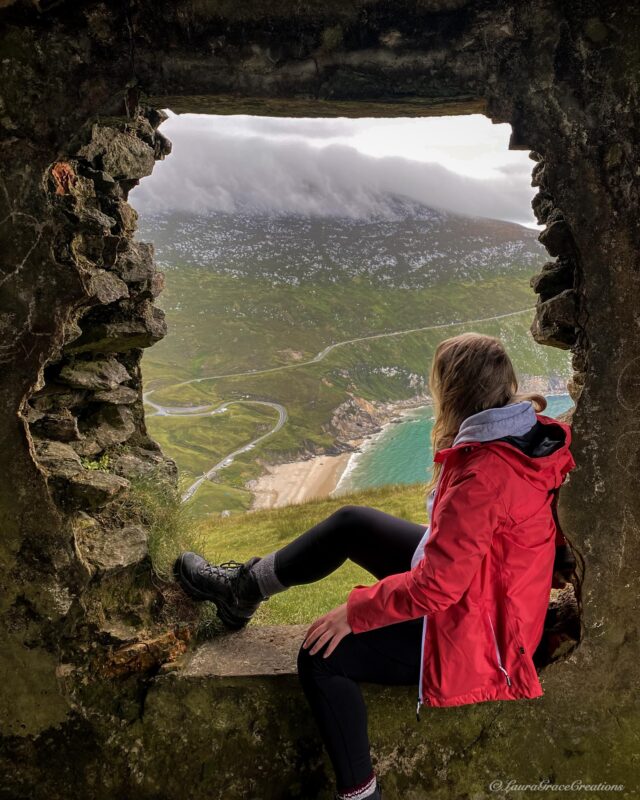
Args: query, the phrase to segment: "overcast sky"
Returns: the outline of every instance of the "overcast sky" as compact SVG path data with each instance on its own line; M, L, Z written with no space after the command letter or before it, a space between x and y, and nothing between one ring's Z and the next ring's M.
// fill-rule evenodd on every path
M176 210L203 213L210 211L255 211L278 215L296 213L319 216L345 216L357 219L380 215L393 217L393 196L403 196L429 206L463 214L498 218L536 226L530 203L536 190L530 186L532 163L526 151L508 151L509 125L494 125L482 115L384 119L297 119L247 116L175 115L171 114L160 130L173 142L173 151L129 196L139 213Z

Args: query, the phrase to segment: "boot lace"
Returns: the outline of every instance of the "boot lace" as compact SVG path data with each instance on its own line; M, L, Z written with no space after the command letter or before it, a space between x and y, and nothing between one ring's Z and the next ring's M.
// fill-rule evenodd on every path
M219 563L219 565L207 563L200 568L202 573L209 576L220 579L229 585L235 594L241 571L239 568L244 566L244 563L233 560Z
M231 560L217 564L206 563L201 566L201 572L209 576L218 577L228 582L236 576L237 572L230 572L244 565L240 562Z

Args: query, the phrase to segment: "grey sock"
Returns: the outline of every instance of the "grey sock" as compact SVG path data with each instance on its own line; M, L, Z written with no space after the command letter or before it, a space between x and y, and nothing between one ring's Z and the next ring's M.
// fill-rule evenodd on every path
M255 565L251 567L251 574L255 576L260 590L264 596L269 597L288 588L281 583L276 575L274 566L275 562L275 551L259 559Z

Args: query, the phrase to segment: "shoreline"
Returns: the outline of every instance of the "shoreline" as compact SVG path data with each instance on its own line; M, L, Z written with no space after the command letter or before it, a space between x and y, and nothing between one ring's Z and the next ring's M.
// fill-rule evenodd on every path
M357 448L349 454L350 456L347 465L339 477L335 486L329 494L330 497L336 497L344 487L342 485L357 466L362 456L375 445L378 440L384 436L390 426L396 424L401 424L404 417L410 416L412 412L432 404L429 402L413 406L399 408L396 416L382 424L380 430L369 435L363 438Z
M259 477L248 482L246 486L254 495L250 511L277 508L314 499L324 499L333 497L345 475L352 470L356 458L386 432L389 425L401 423L402 417L420 408L430 405L430 398L423 396L392 403L386 403L380 411L380 421L376 430L359 437L343 440L349 449L336 455L322 454L303 459L277 464L265 465L266 472Z
M389 426L400 423L413 412L431 404L430 398L421 396L415 399L386 404L378 429L359 438L345 440L350 449L336 455L323 454L285 463L267 465L265 474L248 482L247 487L254 495L250 511L277 508L314 499L337 498L345 481L357 465L363 453L375 445L376 441L385 434ZM543 391L546 396L565 395L566 391Z
M353 454L347 451L338 455L324 455L314 456L308 459L267 466L265 474L248 483L248 487L254 496L250 511L277 508L310 500L315 498L319 499L329 497L339 482Z

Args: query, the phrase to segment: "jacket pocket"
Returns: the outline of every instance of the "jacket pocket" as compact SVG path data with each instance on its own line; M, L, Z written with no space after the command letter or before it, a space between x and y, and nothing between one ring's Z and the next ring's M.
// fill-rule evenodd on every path
M498 668L503 674L508 686L511 686L511 679L507 671L504 667L503 662L493 624L491 618L490 613L486 611L486 614L491 633L493 645L495 650L497 664Z

